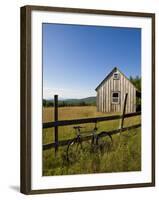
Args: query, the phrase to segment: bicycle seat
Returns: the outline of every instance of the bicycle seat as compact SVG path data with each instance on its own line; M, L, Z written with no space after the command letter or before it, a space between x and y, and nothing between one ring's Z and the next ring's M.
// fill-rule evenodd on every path
M79 126L75 126L72 128L77 129L83 128L85 127Z

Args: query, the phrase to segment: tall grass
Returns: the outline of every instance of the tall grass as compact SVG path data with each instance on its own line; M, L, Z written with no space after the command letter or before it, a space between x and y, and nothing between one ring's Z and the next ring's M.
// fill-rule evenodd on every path
M98 150L99 151L91 152L91 146L87 142L83 142L84 147L80 152L78 158L75 162L68 163L66 159L66 150L67 146L63 147L60 147L56 157L55 156L53 148L48 150L43 151L43 175L46 176L53 175L82 174L93 173L116 172L137 171L141 170L141 128L137 128L128 132L127 130L120 135L113 135L113 144L110 150L102 152ZM59 119L63 120L68 119L73 119L91 117L104 116L109 114L96 112L96 107L92 106L84 107L67 107L59 108ZM75 132L72 126L65 126L63 127L59 127L59 139L67 139L75 137ZM119 128L120 120L114 120L112 121L102 122L98 123L98 131L109 130ZM54 131L53 127L48 129L43 129L43 142L44 144L52 142L54 139ZM44 108L43 113L43 122L53 121L53 108ZM129 118L124 120L124 125L126 126L135 124L140 122L140 116ZM95 127L93 123L80 125L85 127L83 131L91 130ZM115 113L108 113L111 115Z

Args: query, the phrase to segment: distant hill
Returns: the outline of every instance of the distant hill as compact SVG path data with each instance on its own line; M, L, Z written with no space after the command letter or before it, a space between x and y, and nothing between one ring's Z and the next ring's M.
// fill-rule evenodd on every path
M59 100L58 103L59 106L85 106L96 105L96 97L92 96L94 97L90 97L79 99L67 99ZM43 102L43 106L48 106L46 107L50 106L53 106L54 102L54 100L45 100L44 98Z
M96 103L96 97L86 97L88 98L76 99L69 99L63 100L61 101L65 101L67 103L76 103L85 102L87 104Z

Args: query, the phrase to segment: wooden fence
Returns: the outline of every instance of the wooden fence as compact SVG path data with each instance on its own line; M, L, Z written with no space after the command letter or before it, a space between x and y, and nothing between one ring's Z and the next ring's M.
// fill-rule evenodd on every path
M128 94L126 94L125 97L122 115L105 116L101 117L87 118L78 119L68 120L58 120L58 95L55 95L54 98L54 122L51 122L43 123L43 129L46 128L54 128L54 135L55 133L54 141L51 143L47 144L43 144L43 150L46 150L51 148L55 148L55 152L57 152L59 146L64 146L69 144L69 142L73 139L61 140L59 142L58 135L58 127L61 126L65 126L77 124L91 123L95 123L99 122L106 121L121 119L121 121L120 128L115 130L108 131L106 132L104 131L98 134L100 136L98 137L103 137L108 134L113 135L119 133L123 132L122 131L134 129L140 127L141 127L141 123L135 125L124 127L123 126L125 117L126 118L128 118L141 115L141 112L129 113L125 114L125 110L127 99ZM86 135L88 136L84 136L81 138L83 142L84 141L91 139L92 136L90 135Z

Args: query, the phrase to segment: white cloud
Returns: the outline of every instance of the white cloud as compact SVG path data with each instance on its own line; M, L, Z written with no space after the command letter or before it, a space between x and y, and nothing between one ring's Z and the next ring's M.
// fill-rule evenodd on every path
M43 88L43 98L46 99L53 99L55 94L59 95L59 98L67 99L70 98L83 98L93 96L97 95L96 94L96 92L95 91L81 90L76 89L76 90L65 88Z

